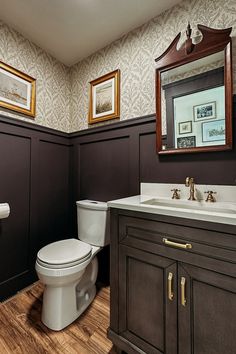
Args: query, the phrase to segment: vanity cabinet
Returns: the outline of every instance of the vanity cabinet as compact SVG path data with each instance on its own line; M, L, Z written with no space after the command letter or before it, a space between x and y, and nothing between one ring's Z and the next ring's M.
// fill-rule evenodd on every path
M225 353L230 354L236 353L236 278L221 274L198 267L183 263L178 266L179 297L178 308L179 330L179 353L184 354L208 354L212 353L217 354L221 354ZM186 298L187 298L185 307L182 305L181 296L181 281L183 278L186 285Z
M157 215L112 208L111 213L111 320L108 335L115 345L126 353L175 354L236 354L236 231L234 226Z
M121 245L119 249L119 304L120 308L119 315L119 332L128 340L139 348L148 353L164 353L177 354L176 327L177 323L176 298L171 301L166 301L165 297L168 274L177 274L177 264L170 259L125 246ZM172 286L176 291L176 285Z

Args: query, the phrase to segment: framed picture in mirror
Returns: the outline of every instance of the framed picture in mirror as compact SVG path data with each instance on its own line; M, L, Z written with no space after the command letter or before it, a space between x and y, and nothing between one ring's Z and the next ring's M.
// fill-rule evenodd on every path
M183 148L188 148L195 147L196 145L196 137L194 136L186 136L188 137L183 137L177 138L177 147L182 149Z
M207 142L224 141L225 139L225 120L223 119L219 120L216 120L202 123L202 140L203 142Z
M210 103L206 103L194 106L193 109L194 121L197 122L202 120L206 120L216 118L216 102L208 102Z
M179 132L180 136L182 134L192 133L192 121L183 121L185 122L180 122L178 123L179 127Z

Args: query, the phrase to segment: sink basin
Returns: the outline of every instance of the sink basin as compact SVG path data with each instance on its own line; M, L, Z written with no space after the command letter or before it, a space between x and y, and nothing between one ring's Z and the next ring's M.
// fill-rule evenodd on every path
M173 200L152 198L152 199L147 200L139 203L141 204L151 206L159 208L167 208L182 209L192 211L190 212L199 211L209 213L232 214L236 214L236 206L235 206L231 203L225 203L219 202L221 203L208 203L204 201L189 201Z
M163 196L158 197L157 194L152 195L147 193L131 197L124 198L117 200L111 201L108 203L109 207L117 208L146 213L177 217L203 221L219 223L231 225L236 225L236 194L228 192L227 196L230 201L222 200L211 203L204 200L192 201L183 198L178 200ZM163 188L159 190L161 194ZM218 197L222 198L222 194ZM206 186L203 190L203 191L206 190ZM171 187L167 190L169 191Z

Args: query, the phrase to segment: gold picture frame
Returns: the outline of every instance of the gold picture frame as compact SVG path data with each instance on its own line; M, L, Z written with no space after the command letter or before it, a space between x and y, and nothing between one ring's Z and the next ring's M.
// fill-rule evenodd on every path
M1 107L30 116L31 117L35 117L36 95L36 80L30 76L0 61L0 107Z
M91 124L112 119L120 118L120 69L114 71L100 77L90 82L90 91L89 112L88 123Z

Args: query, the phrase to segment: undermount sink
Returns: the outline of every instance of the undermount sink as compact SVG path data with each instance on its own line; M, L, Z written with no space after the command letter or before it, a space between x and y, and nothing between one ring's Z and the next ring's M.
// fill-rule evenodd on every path
M203 211L209 213L217 213L226 214L224 213L231 214L236 214L236 206L232 205L232 203L221 203L223 202L217 203L208 203L204 201L192 201L184 200L186 201L176 200L161 199L155 198L154 198L147 200L139 203L141 204L151 206L159 208L166 208L183 209L188 210L192 212L197 211Z
M190 190L184 185L179 184L151 183L142 183L140 188L141 194L134 196L111 201L108 203L109 207L129 210L134 211L173 217L181 218L232 225L236 226L236 186L196 185L193 194L197 200L187 200L190 196ZM203 199L209 197L205 195L205 191L214 191L218 193L215 195L216 202L207 202ZM179 199L171 199L171 191L178 190L181 198Z

